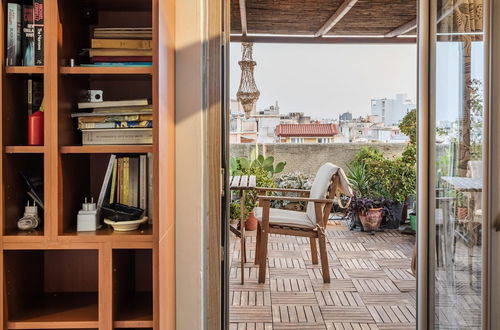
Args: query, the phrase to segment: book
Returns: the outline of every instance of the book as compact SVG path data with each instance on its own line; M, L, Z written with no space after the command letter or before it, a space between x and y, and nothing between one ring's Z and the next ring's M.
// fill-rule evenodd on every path
M122 184L123 178L123 158L119 158L117 164L117 194L116 192L117 196L116 199L117 203L122 203L123 197L123 188Z
M151 112L152 110L152 105L148 104L150 105L130 106L109 106L101 108L94 108L90 111L96 112L94 113L103 112L115 112L113 113L120 112L130 112L132 111L140 113L143 112Z
M124 157L123 160L123 182L122 186L123 194L123 199L121 203L126 205L130 205L129 186L129 172L130 168L129 157Z
M43 81L35 79L27 79L27 98L28 116L40 109L43 99Z
M125 49L103 48L91 48L89 51L89 55L92 59L95 56L152 56L152 50L148 49Z
M6 35L7 39L7 43L6 66L14 66L21 64L22 41L21 43L22 15L21 17L22 11L21 5L13 3L7 3L7 28Z
M105 48L128 49L152 49L152 39L147 40L135 39L91 39L91 48Z
M109 204L113 204L115 201L116 188L117 172L117 164L118 162L116 158L115 158L113 162L113 169L111 183L110 196L109 200Z
M98 116L91 116L79 117L78 119L78 123L105 123L110 122L133 121L152 121L154 117L150 114L145 114L147 115L142 115L112 116L106 115L105 117L104 115Z
M102 129L82 130L82 145L110 145L117 144L115 145L136 144L152 144L152 128L125 128L121 129Z
M93 31L93 38L98 39L144 39L148 40L152 39L152 28L108 28L96 27Z
M114 107L135 106L147 106L149 103L148 99L137 99L135 100L125 100L113 101L91 102L79 102L78 104L78 108L81 109L86 109L110 107Z
M130 157L129 160L129 202L128 206L138 207L139 205L138 201L139 195L139 157Z
M33 0L33 14L34 18L33 22L34 32L34 64L38 66L44 65L44 0Z
M101 188L99 196L97 202L97 210L99 211L100 209L103 205L105 198L106 194L110 191L111 185L110 187L110 183L112 176L114 163L116 158L116 155L112 154L110 157Z
M147 183L148 189L147 196L147 207L148 223L151 224L153 223L153 215L154 217L153 210L153 154L151 153L147 153Z
M92 112L92 113L83 112L81 113L72 113L71 116L73 118L82 117L101 117L122 116L131 116L146 115L150 115L153 113L151 112L116 112L118 113L112 112L108 113L104 112L96 113Z
M115 122L92 123L86 123L78 122L78 130L89 129L98 129L113 128L117 129L126 128L152 128L152 121L113 121Z
M94 56L90 59L93 63L116 62L122 62L139 63L143 62L148 63L152 62L152 56Z
M140 155L139 158L139 208L145 210L145 214L147 217L147 188L148 184L147 171L147 156L145 155Z
M82 64L79 66L86 67L105 67L109 66L116 67L137 67L152 66L152 62L118 62L114 63L110 62L99 62L101 63L86 64Z
M35 62L34 61L34 29L33 25L34 21L33 10L33 5L23 5L22 8L23 15L22 30L22 49L23 53L22 58L22 62L23 66L33 66Z

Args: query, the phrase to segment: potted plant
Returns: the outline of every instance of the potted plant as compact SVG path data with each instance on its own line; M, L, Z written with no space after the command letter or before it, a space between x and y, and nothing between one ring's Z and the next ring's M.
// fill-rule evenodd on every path
M312 186L313 177L312 177L300 172L293 172L295 173L285 174L275 179L275 181L277 188L292 189L297 189L310 190ZM307 204L303 202L275 201L271 201L271 206L274 208L279 208L298 211L305 211ZM298 197L302 197L303 195L299 193L288 193L287 196Z
M367 170L366 164L363 162L354 162L348 168L347 177L353 189L355 196L351 201L348 211L354 224L359 220L364 230L372 232L378 230L383 216L383 201L381 200L377 191L372 190L372 183L373 181L371 175Z
M242 157L231 157L230 161L231 169L231 175L256 175L256 187L275 187L273 176L278 173L282 172L287 162L280 162L275 165L274 162L274 157L265 157L262 155L257 155L255 150L252 150L250 159ZM257 195L255 191L248 191L245 196L245 229L250 231L252 230L256 230L258 222L253 213L253 210L257 204ZM230 217L234 219L240 219L240 201L235 201L231 204Z
M353 197L349 206L349 212L358 218L363 227L364 231L373 232L379 229L383 216L383 202L368 198L363 198Z

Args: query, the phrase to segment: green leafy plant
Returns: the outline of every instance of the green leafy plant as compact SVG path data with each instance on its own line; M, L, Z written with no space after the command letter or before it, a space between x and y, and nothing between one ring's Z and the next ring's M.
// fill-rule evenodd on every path
M250 160L243 157L231 157L230 162L230 169L231 175L256 175L256 187L275 187L273 176L278 173L282 172L286 164L285 161L274 165L274 157L265 157L261 155L255 155L254 151L252 151L252 155ZM254 209L257 203L256 198L258 194L254 191L247 191L245 199L245 218L248 218L248 214ZM230 217L237 220L240 216L240 204L239 199L230 204Z
M412 109L414 110L409 111L403 118L399 125L400 131L404 134L408 136L411 144L416 144L417 134L417 129L416 125L417 121L417 116L416 109Z
M286 162L279 162L275 164L275 160L273 156L266 157L261 154L256 154L255 148L250 154L250 159L242 157L231 157L230 161L231 171L231 175L240 175L247 174L245 172L252 168L261 168L266 171L269 177L273 177L274 175L282 172L286 166Z
M347 177L354 191L355 195L359 198L368 197L371 191L370 190L371 178L366 168L366 164L363 162L357 162L359 163L354 163L349 166L347 172Z
M311 190L312 184L314 178L300 172L296 172L294 173L281 175L281 176L275 179L276 186L279 188L290 189L296 189ZM286 208L301 211L306 208L306 203L302 202L295 203L291 203L288 201L272 201L271 203L272 207L277 208ZM300 197L304 195L297 193L287 193L286 196L293 196Z

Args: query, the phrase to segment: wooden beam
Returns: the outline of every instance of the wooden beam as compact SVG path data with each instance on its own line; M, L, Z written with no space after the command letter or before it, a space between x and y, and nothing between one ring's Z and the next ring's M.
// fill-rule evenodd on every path
M247 24L246 5L246 0L239 0L240 14L241 25L242 33L243 36L246 36L248 32Z
M345 0L341 5L335 12L325 23L320 29L316 32L315 37L321 37L325 35L327 33L346 15L357 2L359 0Z
M416 44L416 38L412 37L387 38L383 37L306 37L308 36L300 37L267 36L247 36L233 35L229 38L231 42L243 42L266 43L314 44Z
M395 29L384 35L386 37L396 37L406 33L416 28L417 26L417 22L416 18L400 26Z

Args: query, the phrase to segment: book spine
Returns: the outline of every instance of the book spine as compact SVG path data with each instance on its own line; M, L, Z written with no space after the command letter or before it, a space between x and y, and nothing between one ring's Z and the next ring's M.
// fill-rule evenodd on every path
M110 62L132 62L130 63L139 62L152 62L152 56L95 56L91 58L91 59L93 63Z
M123 199L123 189L122 185L123 179L123 158L119 158L118 160L117 167L117 176L118 174L117 183L117 203L122 203Z
M123 176L123 204L128 205L130 205L129 184L129 164L129 159L128 157L124 157Z
M34 30L34 39L35 37L34 44L34 64L38 66L44 65L44 0L33 0Z
M125 39L91 39L91 48L107 48L128 49L152 49L152 40Z
M117 174L117 159L115 158L113 162L113 169L111 183L111 188L110 195L109 204L113 204L115 201L116 186Z
M34 66L34 30L33 25L34 21L33 10L33 6L27 5L22 6L23 13L22 36L22 44L23 58L22 62L23 66Z
M121 121L117 122L110 122L94 123L90 123L78 122L78 129L82 130L83 129L96 129L119 128L152 128L152 121Z
M148 187L147 198L147 206L148 222L149 224L153 224L153 215L154 217L153 210L153 154L148 152L147 157L147 183Z
M140 158L139 171L139 208L145 210L145 214L147 217L147 161L147 156L145 155L140 155L139 160Z
M6 66L15 66L20 64L21 50L21 28L22 30L21 5L13 3L8 3L7 8L7 51Z
M98 199L97 204L97 208L99 211L104 202L104 199L108 190L110 186L110 182L112 174L114 162L116 157L113 153L110 157L105 175L101 189Z
M118 130L114 129L92 130L82 130L82 145L92 145L115 144L119 145L128 144L152 144L152 130L148 128L143 129L139 128L135 128L131 129L124 129Z
M28 79L27 82L27 104L28 116L32 114L33 112L33 81L32 79Z

